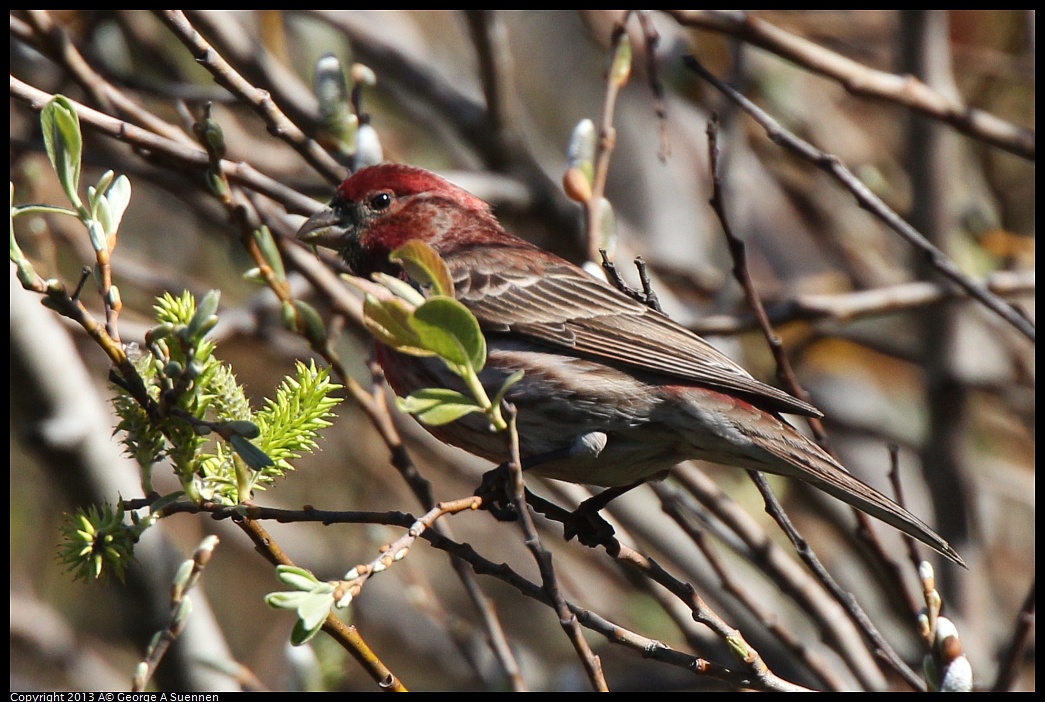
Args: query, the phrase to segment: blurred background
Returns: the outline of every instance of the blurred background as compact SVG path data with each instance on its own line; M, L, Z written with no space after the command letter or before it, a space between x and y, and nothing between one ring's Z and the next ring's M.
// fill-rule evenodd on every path
M747 245L749 270L800 381L822 412L831 447L851 471L889 495L892 445L906 506L935 527L966 559L966 571L920 549L934 565L945 614L956 626L979 688L1034 690L1034 341L958 288L828 174L769 138L763 128L683 63L688 54L766 111L789 133L832 155L972 279L1034 318L1035 42L1034 11L641 12L624 24L634 58L629 81L608 100L607 70L621 11L189 11L177 17L144 11L13 11L11 15L10 175L16 204L66 202L43 151L38 109L56 92L98 111L84 120L84 182L109 169L128 175L134 188L111 265L125 304L118 323L124 342L141 342L162 291L222 291L217 349L259 408L310 346L282 325L276 295L243 277L255 264L241 242L242 230L205 185L206 160L191 131L206 102L224 131L232 177L253 214L282 239L332 193L338 175L265 115L269 102L306 135L329 147L313 86L316 60L331 52L358 77L362 154L339 157L338 169L381 158L434 169L492 203L505 228L581 264L604 244L627 279L639 285L631 260L641 255L665 309L767 382L776 382L774 361L736 281L720 223L709 206L708 121L718 114L723 191L731 227ZM193 621L156 673L156 689L375 689L376 683L325 635L291 651L292 613L267 608L263 596L284 587L239 528L201 515L174 515L144 534L126 580L74 581L57 558L62 515L88 503L143 497L137 470L116 441L106 358L81 329L43 307L11 277L11 690L125 690L150 636L165 626L172 572L208 533L222 539L193 598ZM910 674L876 656L868 635L802 566L743 471L701 464L627 495L609 508L621 542L653 558L745 637L776 677L818 689L911 689ZM474 597L445 553L419 541L405 560L369 581L347 615L378 657L412 690L590 689L583 667L552 610L500 577L478 575ZM540 522L566 600L620 628L616 640L586 629L611 689L734 689L738 678L643 655L643 642L656 641L739 674L747 672L720 635L693 621L690 605L618 558L562 539L561 526ZM873 524L889 565L857 538L853 511L815 491L777 479L773 486L791 518L843 590L852 592L897 658L919 672L925 650L916 625L922 589L901 538L890 528ZM313 455L256 502L293 509L425 511L390 461L390 450L365 412L348 397ZM335 579L403 533L386 525L265 524L284 552L322 579ZM616 225L613 241L591 242L582 207L562 193L571 133L582 119L615 127L604 190ZM83 228L70 217L18 217L12 232L41 275L74 285L95 257ZM411 458L439 501L469 496L491 465L434 441L408 417L393 417ZM517 526L477 511L444 518L453 539L536 584L541 580ZM336 345L349 373L369 388L370 340L355 318L288 255L291 288L342 332ZM533 490L566 505L585 499L583 488L529 479ZM234 93L214 78L215 54L249 87ZM107 115L146 130L158 143L121 135ZM81 298L97 318L105 319L95 287L88 283ZM199 33L214 54L188 46L184 26ZM154 467L158 490L177 490L177 481ZM476 598L491 604L496 627L478 613ZM513 655L494 653L499 630Z

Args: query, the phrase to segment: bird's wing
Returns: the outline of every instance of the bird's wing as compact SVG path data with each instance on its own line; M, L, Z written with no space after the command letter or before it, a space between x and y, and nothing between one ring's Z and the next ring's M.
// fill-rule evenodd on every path
M513 332L560 349L724 391L740 392L768 409L808 416L823 416L814 407L752 377L745 370L694 333L571 264L528 245L519 246L526 250L502 257L485 246L481 255L474 249L463 248L445 257L455 284L457 298L473 312L486 332ZM512 261L525 262L526 269L512 265Z

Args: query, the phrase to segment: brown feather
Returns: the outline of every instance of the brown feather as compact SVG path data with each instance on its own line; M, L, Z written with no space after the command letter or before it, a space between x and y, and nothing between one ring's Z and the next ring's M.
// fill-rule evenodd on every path
M489 253L469 249L447 252L444 257L454 279L457 297L474 313L487 332L513 332L560 349L664 376L669 380L695 383L713 389L743 393L750 401L764 409L815 417L823 416L815 407L760 381L700 337L664 315L627 296L575 266L556 258L549 262L550 255L519 239L525 255L491 257ZM512 268L517 261L528 264L526 269ZM533 265L545 260L535 275Z

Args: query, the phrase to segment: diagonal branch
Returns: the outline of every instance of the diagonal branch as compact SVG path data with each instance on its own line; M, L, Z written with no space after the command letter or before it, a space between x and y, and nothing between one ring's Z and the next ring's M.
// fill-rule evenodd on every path
M873 69L741 11L703 10L666 10L680 24L728 34L780 56L814 72L836 81L853 95L875 98L893 102L948 124L961 132L1031 161L1035 161L1035 131L1011 123L985 111L970 107L931 88L913 76L895 74Z
M709 82L737 104L760 124L773 142L790 150L832 176L855 196L860 206L876 216L923 254L931 265L975 299L1007 321L1031 341L1035 340L1035 324L1014 307L989 291L983 284L965 275L947 255L935 246L876 195L834 155L823 151L784 128L775 120L730 86L724 83L704 68L694 56L688 56L684 58L685 65Z

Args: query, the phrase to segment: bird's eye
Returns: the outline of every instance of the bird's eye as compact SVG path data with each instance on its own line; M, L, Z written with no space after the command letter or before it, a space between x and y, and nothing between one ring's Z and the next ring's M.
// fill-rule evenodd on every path
M380 192L370 197L368 205L372 211L381 211L390 207L393 201L393 196L387 192Z

